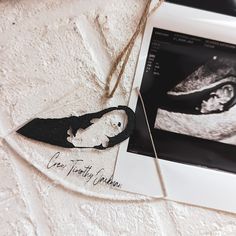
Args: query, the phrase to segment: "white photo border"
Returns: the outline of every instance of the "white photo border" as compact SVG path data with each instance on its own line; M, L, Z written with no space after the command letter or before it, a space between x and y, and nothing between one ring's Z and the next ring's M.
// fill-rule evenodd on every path
M167 199L179 202L236 213L236 204L234 203L236 198L236 174L185 164L159 159L163 177L167 193ZM165 2L148 20L144 34L131 95L129 105L131 109L135 110L137 102L138 95L134 88L140 88L152 33L154 27L177 32L229 43L236 44L236 18L220 14L187 7ZM161 197L163 196L154 158L148 158L142 155L127 152L129 140L126 140L120 147L115 169L114 178L118 181L122 183L122 190L128 191L155 197Z

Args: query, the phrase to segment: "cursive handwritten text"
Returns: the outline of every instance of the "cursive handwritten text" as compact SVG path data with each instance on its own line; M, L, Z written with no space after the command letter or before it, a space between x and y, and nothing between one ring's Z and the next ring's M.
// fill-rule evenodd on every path
M113 175L109 176L106 176L105 171L105 169L103 168L97 170L96 171L94 166L90 164L84 164L84 160L82 159L74 159L70 160L67 162L63 162L60 158L61 153L60 152L56 152L49 160L50 161L46 164L47 169L56 169L60 170L64 172L66 177L68 177L72 175L74 175L77 177L83 178L87 183L90 182L95 186L99 184L103 184L114 187L119 188L121 187L121 184L113 179Z

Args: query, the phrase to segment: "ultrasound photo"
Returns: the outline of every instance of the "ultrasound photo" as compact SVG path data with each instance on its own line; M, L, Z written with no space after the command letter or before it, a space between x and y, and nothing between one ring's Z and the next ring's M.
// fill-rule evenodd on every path
M159 157L167 160L222 170L236 173L236 54L236 46L231 44L166 30L154 28L151 39L140 90L143 97L152 134ZM145 121L143 110L139 100L136 107L136 127L134 132L130 139L127 151L142 154L149 157L154 157L154 153L150 140Z

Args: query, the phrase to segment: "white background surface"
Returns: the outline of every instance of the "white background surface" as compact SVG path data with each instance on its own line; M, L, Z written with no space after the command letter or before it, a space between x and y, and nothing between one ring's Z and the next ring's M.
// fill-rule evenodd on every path
M2 0L0 4L0 102L0 133L2 138L35 114L50 106L50 104L77 86L84 86L81 93L72 95L83 100L80 109L95 109L88 101L90 97L95 100L101 97L103 80L109 69L110 62L124 46L134 30L144 6L145 1L133 0L107 1L101 0L55 1L45 0L40 1L32 0L22 0L18 1ZM148 199L140 201L138 196L125 195L127 200L120 200L115 191L105 190L114 200L98 198L100 189L94 189L93 195L80 194L68 191L37 171L27 162L22 161L20 157L11 152L4 142L0 144L0 174L1 178L0 187L0 235L127 235L204 235L236 235L236 220L235 215L161 200ZM119 90L120 95L127 103L128 93L132 80L140 42L140 37L132 53L125 75ZM104 162L106 166L111 168L115 161L117 149L114 149ZM67 101L63 100L60 104L60 111L67 114ZM32 156L38 154L32 151ZM26 143L21 143L24 148Z

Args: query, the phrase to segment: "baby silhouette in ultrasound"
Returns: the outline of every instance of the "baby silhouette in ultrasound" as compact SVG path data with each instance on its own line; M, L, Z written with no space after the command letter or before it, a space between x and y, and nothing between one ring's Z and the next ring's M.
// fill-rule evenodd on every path
M207 61L179 83L172 89L167 92L165 102L160 107L157 112L155 128L188 135L222 142L232 144L236 144L236 127L235 123L236 107L236 62L234 57L227 58L218 56L214 56Z
M67 141L71 143L76 147L93 147L102 145L103 149L107 147L109 142L109 137L113 137L117 135L122 132L125 128L127 124L126 113L123 111L112 111L105 114L100 118L96 118L91 120L90 122L91 124L88 128L84 129L79 129L77 130L75 136L73 133L71 128L68 130L67 135L68 133Z

